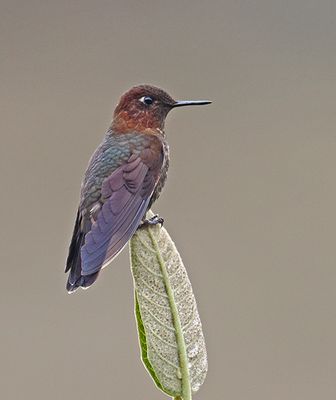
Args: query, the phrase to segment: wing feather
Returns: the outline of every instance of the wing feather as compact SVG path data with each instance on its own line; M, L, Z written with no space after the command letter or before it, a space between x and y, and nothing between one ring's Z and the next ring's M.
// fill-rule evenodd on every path
M70 246L66 269L69 273L67 288L68 292L74 292L80 285L84 288L89 287L97 278L100 270L110 262L125 246L138 227L149 206L153 192L159 179L162 166L164 160L161 140L154 136L146 138L143 148L132 154L127 161L116 169L104 179L100 191L101 197L95 199L95 203L88 203L85 207L78 210L72 241Z
M158 179L160 170L157 162L153 163L156 168L151 168L151 165L147 165L148 161L148 157L146 157L147 164L140 155L136 157L132 155L127 164L120 167L104 180L102 187L102 194L107 197L97 217L90 230L85 237L85 242L81 249L82 270L81 274L85 276L93 274L97 272L117 255L124 247L139 225L147 210L148 205Z

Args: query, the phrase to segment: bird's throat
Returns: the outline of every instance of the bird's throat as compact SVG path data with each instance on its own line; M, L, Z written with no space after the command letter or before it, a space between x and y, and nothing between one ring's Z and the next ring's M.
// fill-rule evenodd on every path
M112 122L111 127L114 133L119 134L124 134L132 132L141 132L153 134L158 135L164 135L164 122L156 118L152 115L148 113L137 113L139 114L130 113L126 111L122 111L117 116L116 114Z

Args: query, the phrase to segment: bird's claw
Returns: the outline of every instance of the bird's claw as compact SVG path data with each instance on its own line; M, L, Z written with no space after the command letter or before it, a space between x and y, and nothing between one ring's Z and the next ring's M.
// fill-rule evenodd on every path
M152 217L148 219L146 219L140 224L138 228L140 229L148 226L160 224L162 228L164 221L164 219L156 214Z

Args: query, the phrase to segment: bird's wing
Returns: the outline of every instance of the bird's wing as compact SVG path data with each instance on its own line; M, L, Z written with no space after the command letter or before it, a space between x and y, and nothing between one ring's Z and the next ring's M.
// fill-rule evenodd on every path
M158 181L163 161L163 157L161 141L159 151L158 150L158 140L154 141L155 146L149 147L143 150L137 155L133 154L126 163L118 168L109 176L104 181L102 187L102 196L104 202L93 223L90 230L85 236L85 240L84 244L81 248L81 276L87 276L96 273L121 251L136 230L147 209L151 196Z

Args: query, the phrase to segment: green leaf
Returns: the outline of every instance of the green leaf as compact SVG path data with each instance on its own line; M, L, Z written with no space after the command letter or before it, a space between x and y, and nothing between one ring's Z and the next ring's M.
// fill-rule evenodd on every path
M148 359L147 352L147 345L146 336L143 324L141 317L139 305L137 298L136 291L135 294L135 312L137 324L139 341L140 345L141 353L141 358L146 368L152 377L157 387L163 391L165 391L163 387L161 385ZM166 394L173 395L173 393L172 393L168 393Z
M165 228L156 225L138 230L133 237L130 244L131 264L135 287L135 308L142 359L146 368L159 388L170 396L180 397L184 400L190 400L192 392L196 392L204 381L207 370L207 356L201 323L191 285L181 258L173 242Z

